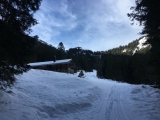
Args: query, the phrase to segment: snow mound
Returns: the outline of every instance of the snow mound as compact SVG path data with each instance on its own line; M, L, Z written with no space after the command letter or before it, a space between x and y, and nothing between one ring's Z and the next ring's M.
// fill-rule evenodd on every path
M84 79L79 78L73 75L62 73L48 71L38 70L34 70L32 69L28 72L21 75L15 77L18 79L17 81L11 90L13 91L9 94L5 94L2 90L0 93L0 96L2 96L0 101L5 101L2 106L0 110L0 119L4 119L11 120L9 119L24 120L39 119L48 120L59 118L63 119L67 119L67 115L71 113L76 113L71 117L76 117L76 114L80 113L82 114L86 114L89 109L91 108L95 101L99 98L100 90L99 88L89 82L88 82ZM5 99L1 99L3 97L3 95L5 95Z

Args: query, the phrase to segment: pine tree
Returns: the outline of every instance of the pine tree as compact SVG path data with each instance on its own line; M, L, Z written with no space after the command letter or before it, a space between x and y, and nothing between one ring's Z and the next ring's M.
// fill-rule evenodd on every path
M65 48L62 42L60 42L57 48L58 48L58 50L66 51L65 50Z
M32 37L28 35L31 31L31 27L38 23L37 22L33 17L33 13L37 11L38 10L41 3L41 0L20 0L22 1L16 0L0 0L0 57L0 81L7 81L8 84L13 82L15 80L14 78L14 74L18 74L23 73L23 72L28 70L28 68L26 64L26 60L28 56L32 54L31 49L34 45L37 40L37 37Z
M160 28L159 30L160 24L160 1L158 0L136 0L136 5L135 7L131 7L132 13L128 13L128 17L130 17L133 22L132 25L134 22L134 20L138 21L143 27L141 34L145 35L149 35L149 37L160 37Z
M84 75L83 71L81 70L78 76L79 77L83 77Z
M146 35L148 35L150 44L152 45L151 54L152 57L151 61L150 61L154 68L154 74L156 81L160 87L160 68L159 70L160 62L160 55L159 57L160 51L160 16L160 0L136 0L136 5L135 7L131 7L132 11L132 13L130 13L129 12L128 17L130 17L132 21L137 20L143 28L141 34Z

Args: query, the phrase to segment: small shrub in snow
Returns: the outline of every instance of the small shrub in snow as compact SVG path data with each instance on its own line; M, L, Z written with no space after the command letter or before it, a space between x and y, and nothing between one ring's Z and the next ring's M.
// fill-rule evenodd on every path
M83 77L84 75L83 71L81 70L78 76L79 77Z

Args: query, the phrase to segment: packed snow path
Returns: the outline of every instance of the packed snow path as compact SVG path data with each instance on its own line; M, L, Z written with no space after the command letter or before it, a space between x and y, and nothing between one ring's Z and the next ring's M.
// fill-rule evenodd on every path
M78 74L72 75L64 73L58 73L49 71L37 70L32 70L22 75L16 76L17 80L14 86L10 90L9 88L5 91L0 91L0 120L160 120L160 90L144 85L132 85L124 83L119 83L114 81L108 80L98 79L95 72L91 73L85 73L86 78L77 78Z
M107 88L105 93L103 97L104 98L101 103L100 108L98 112L98 115L97 120L111 120L109 119L114 120L130 120L130 119L126 111L126 106L123 102L123 99L120 97L124 97L123 96L122 92L123 93L119 87L116 86L110 87Z

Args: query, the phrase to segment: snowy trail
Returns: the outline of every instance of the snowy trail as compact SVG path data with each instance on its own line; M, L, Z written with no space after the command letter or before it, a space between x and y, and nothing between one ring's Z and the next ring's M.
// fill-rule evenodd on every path
M108 106L109 94L111 91L111 87L110 87L105 90L105 94L103 95L103 99L102 99L100 107L97 114L98 114L97 119L98 120L105 120L106 118L106 109Z
M119 85L115 85L115 82L114 84L107 87L104 87L103 90L104 92L105 90L105 94L103 95L103 99L102 99L100 107L97 113L98 114L97 116L97 120L130 120L130 119L125 109L126 109L125 107L125 103L124 99L120 98L123 97L124 97L123 91L121 90L124 86ZM101 86L102 88L102 85Z
M124 83L119 83L114 81L108 80L99 79L94 75L97 73L85 73L86 78L78 78L77 75L78 74L72 75L64 73L58 73L49 71L35 70L30 70L29 72L22 75L15 77L18 79L14 86L10 90L9 87L6 91L0 91L0 120L159 120L160 116L160 90L151 87L146 85L132 85Z
M124 105L121 98L121 94L122 94L120 89L121 87L120 88L117 86L115 86L111 88L111 92L110 92L106 109L106 113L105 117L106 115L106 120L115 120L113 119L118 120L130 120L130 119L127 114L125 110Z
M99 104L100 104L99 107L97 114L97 116L96 120L131 120L126 111L126 103L127 103L126 99L129 93L126 92L128 86L128 90L131 86L131 85L123 83L119 83L112 81L106 81L104 80L100 82L99 80L98 82L96 78L95 81L93 76L92 78L92 83L96 84L103 92L102 97L102 99Z
M91 76L93 77L90 76L92 83L96 84L103 92L101 101L99 103L99 109L97 109L97 116L95 120L145 120L159 120L160 116L160 111L159 113L160 107L160 105L157 104L160 103L160 91L159 89L155 89L148 86L140 85L132 85L124 83L118 83L114 81L105 81L107 80L98 81L95 77ZM156 98L153 100L154 96ZM154 116L153 114L154 112Z

